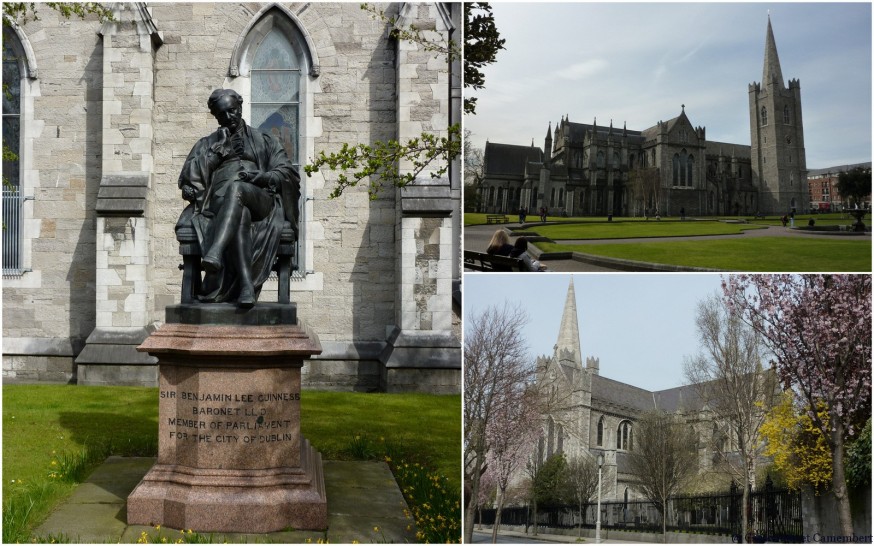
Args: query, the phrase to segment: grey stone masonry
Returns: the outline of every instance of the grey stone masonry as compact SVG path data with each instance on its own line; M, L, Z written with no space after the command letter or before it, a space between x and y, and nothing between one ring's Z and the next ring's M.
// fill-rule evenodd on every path
M149 190L151 186L153 135L151 112L153 108L154 49L163 43L147 9L143 3L119 3L112 6L114 20L105 23L100 32L103 37L102 120L102 176L96 203L97 280L96 295L96 326L76 360L78 382L84 384L114 384L155 385L157 378L155 359L137 353L135 349L145 338L150 322L147 306L154 296L150 281L151 258L150 239L152 220L148 215Z
M17 279L4 279L3 378L23 377L44 364L38 357L66 358L67 374L74 378L80 356L83 374L96 379L101 357L116 366L140 365L119 356L132 353L123 346L94 342L162 324L165 308L180 302L182 275L174 227L185 205L176 182L193 144L217 128L205 102L214 88L233 88L244 98L243 117L248 123L260 123L254 92L262 82L253 70L256 52L268 37L287 39L298 67L299 90L290 109L275 113L294 121L298 133L287 146L300 170L322 151L329 154L349 144L408 139L427 131L442 136L460 116L458 85L452 86L451 63L414 43L393 38L391 26L354 3L336 2L138 2L110 4L116 19L103 25L96 17L62 19L50 8L38 5L40 19L28 21L20 30L39 66L39 78L22 79L22 179L25 193L35 197L25 205L23 253L30 270ZM301 317L330 349L306 364L302 380L327 389L385 390L385 365L405 367L407 351L385 353L396 329L442 357L441 371L460 377L459 315L452 307L452 283L460 281L460 185L457 166L436 180L426 171L410 190L384 189L371 201L365 183L331 199L338 172L302 173L299 239L290 297ZM460 5L421 3L377 3L372 6L403 24L415 24L431 40L444 41L460 31ZM266 281L259 301L276 301L277 280ZM34 351L63 344L66 354Z
M459 341L452 329L453 315L452 304L453 252L457 252L453 227L453 210L458 215L460 201L454 196L449 178L435 178L430 175L446 163L429 166L431 170L420 174L415 183L398 190L397 221L396 225L398 285L397 327L392 333L380 358L386 368L383 380L387 391L421 390L445 392L459 389L452 370L460 369L461 354ZM445 92L450 83L450 62L445 55L436 55L413 41L399 40L397 44L398 138L403 143L426 132L445 137L451 120L450 110L457 106ZM416 26L430 41L448 45L453 29L460 23L460 12L440 4L404 4L397 25L404 27ZM414 166L402 162L400 169L410 171Z

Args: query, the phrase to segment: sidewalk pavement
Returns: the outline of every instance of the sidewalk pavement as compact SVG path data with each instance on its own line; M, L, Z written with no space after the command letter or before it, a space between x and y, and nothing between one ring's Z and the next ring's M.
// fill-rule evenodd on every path
M499 529L498 535L505 538L518 538L518 543L537 543L541 542L562 543L585 544L595 544L595 538L584 536L580 537L569 535L538 533L537 535L527 534L523 532L509 530ZM632 542L614 540L602 539L599 543L610 544L636 544ZM477 529L475 526L474 531L478 533L486 533L491 536L491 528Z
M415 542L415 525L409 514L406 503L388 466L382 462L325 461L323 466L328 504L328 531L302 531L288 530L265 534L200 533L212 542L243 543L354 543ZM126 524L126 498L155 462L155 458L135 457L110 457L87 480L75 489L72 495L52 512L45 522L34 531L34 536L43 542L118 543L137 543L144 531L151 536L153 542L165 536L171 544L180 538L179 530Z

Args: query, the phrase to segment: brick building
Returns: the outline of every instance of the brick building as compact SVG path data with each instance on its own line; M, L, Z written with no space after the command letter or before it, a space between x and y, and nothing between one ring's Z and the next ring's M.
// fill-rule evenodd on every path
M837 189L837 184L840 173L845 172L857 167L864 167L871 168L871 162L857 164L838 166L821 169L813 169L808 172L808 183L810 199L810 209L817 212L840 211L844 205L848 205ZM867 201L867 207L870 208L870 195Z
M14 188L4 192L5 248L3 267L3 379L155 384L155 365L134 349L163 318L166 305L180 302L180 258L173 228L185 204L176 185L180 169L193 144L216 128L205 102L213 88L232 88L244 97L244 120L279 137L298 168L321 151L338 151L343 144L408 139L425 131L445 135L449 126L460 121L460 63L424 50L423 45L393 38L391 25L350 3L142 3L111 3L115 21L102 23L94 17L64 19L47 6L37 4L39 18L4 30L4 83L10 86L11 99L4 98L4 143L18 150L19 160L2 168ZM378 199L370 201L366 187L351 188L336 199L328 199L338 175L330 172L302 177L301 220L291 297L303 321L319 336L325 353L303 369L308 384L337 389L458 391L460 381L459 315L452 302L452 282L460 279L460 167L452 164L448 176L434 179L425 171L414 188L382 190ZM460 5L439 3L376 4L399 26L415 25L434 41L460 40ZM276 301L276 280L266 283L260 301Z

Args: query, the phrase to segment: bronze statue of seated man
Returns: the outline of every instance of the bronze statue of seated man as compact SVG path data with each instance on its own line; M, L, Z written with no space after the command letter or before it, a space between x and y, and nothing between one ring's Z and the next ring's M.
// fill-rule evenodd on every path
M217 89L209 96L208 107L220 126L215 132L201 139L194 145L185 162L178 182L183 198L191 203L183 212L178 225L188 222L194 227L201 250L201 267L205 273L198 299L205 303L236 302L241 307L249 308L255 305L262 286L268 277L277 255L284 222L289 221L296 235L298 231L298 203L300 195L300 177L290 162L282 145L276 138L247 125L242 118L242 97L231 89Z

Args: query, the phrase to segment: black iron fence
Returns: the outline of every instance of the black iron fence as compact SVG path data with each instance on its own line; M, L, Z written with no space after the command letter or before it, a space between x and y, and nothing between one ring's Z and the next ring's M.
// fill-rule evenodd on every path
M728 493L698 496L683 496L669 499L666 509L667 530L709 534L741 536L742 491L734 485ZM801 502L800 494L773 488L769 478L763 488L750 492L748 508L748 534L746 542L803 542ZM601 528L646 532L662 532L662 514L653 503L647 501L601 502ZM582 507L571 505L537 509L537 527L562 528L594 528L597 518L597 505L593 503ZM534 522L531 507L507 507L502 510L501 521L502 525L531 526ZM494 525L496 510L484 509L479 512L478 521L486 525Z

